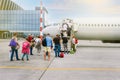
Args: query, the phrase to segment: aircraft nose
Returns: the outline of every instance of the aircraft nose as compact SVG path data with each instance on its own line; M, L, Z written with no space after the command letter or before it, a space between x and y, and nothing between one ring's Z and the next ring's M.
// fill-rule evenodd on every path
M49 28L47 27L42 30L43 34L51 33L49 31Z
M55 34L60 34L60 31L58 26L50 26L45 28L44 28L42 32L44 33L42 34L48 34L49 33L52 37L53 35L53 37L57 35Z

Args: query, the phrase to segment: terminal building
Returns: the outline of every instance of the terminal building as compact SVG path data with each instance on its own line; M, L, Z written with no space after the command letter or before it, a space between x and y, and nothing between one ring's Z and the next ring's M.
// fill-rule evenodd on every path
M40 31L40 8L38 7L35 8L35 10L25 10L21 7L12 1L10 0L0 0L0 38L11 38L14 32L17 32L18 33L18 37L25 37L25 35L31 34L35 35L39 35ZM45 23L45 16L47 12L47 11L44 7L43 9L43 28L45 24L44 21Z

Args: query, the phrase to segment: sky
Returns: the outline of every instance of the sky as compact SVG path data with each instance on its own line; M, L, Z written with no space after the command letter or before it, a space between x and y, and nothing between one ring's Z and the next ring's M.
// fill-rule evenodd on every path
M85 17L120 17L120 0L42 0L44 8L45 6L48 11L48 13L47 18L49 23L49 21L54 22L56 22L66 18L74 19L78 19L82 17L82 18ZM22 7L23 9L28 10L35 10L36 5L37 6L40 6L40 0L11 0L13 1Z

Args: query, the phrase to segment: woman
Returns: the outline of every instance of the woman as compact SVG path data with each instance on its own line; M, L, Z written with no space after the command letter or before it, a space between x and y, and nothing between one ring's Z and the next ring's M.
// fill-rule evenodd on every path
M26 41L23 42L22 47L22 53L23 53L22 57L22 61L24 61L24 56L26 56L27 62L29 60L28 56L30 52L30 44L27 38L26 37Z
M17 33L14 33L9 45L10 47L11 45L11 50L12 52L10 56L10 61L13 61L14 51L16 55L16 60L20 60L18 56L18 48L20 47L17 41Z

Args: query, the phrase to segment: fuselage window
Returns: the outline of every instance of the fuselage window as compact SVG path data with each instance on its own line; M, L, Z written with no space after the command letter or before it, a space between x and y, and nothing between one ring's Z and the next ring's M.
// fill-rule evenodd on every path
M108 28L110 25L111 24L108 24Z
M90 24L89 25L90 27Z
M111 26L113 27L113 23Z
M100 25L103 26L103 24Z
M96 28L96 23L95 26Z
M120 27L120 24L117 25Z
M103 25L106 27L106 24Z

